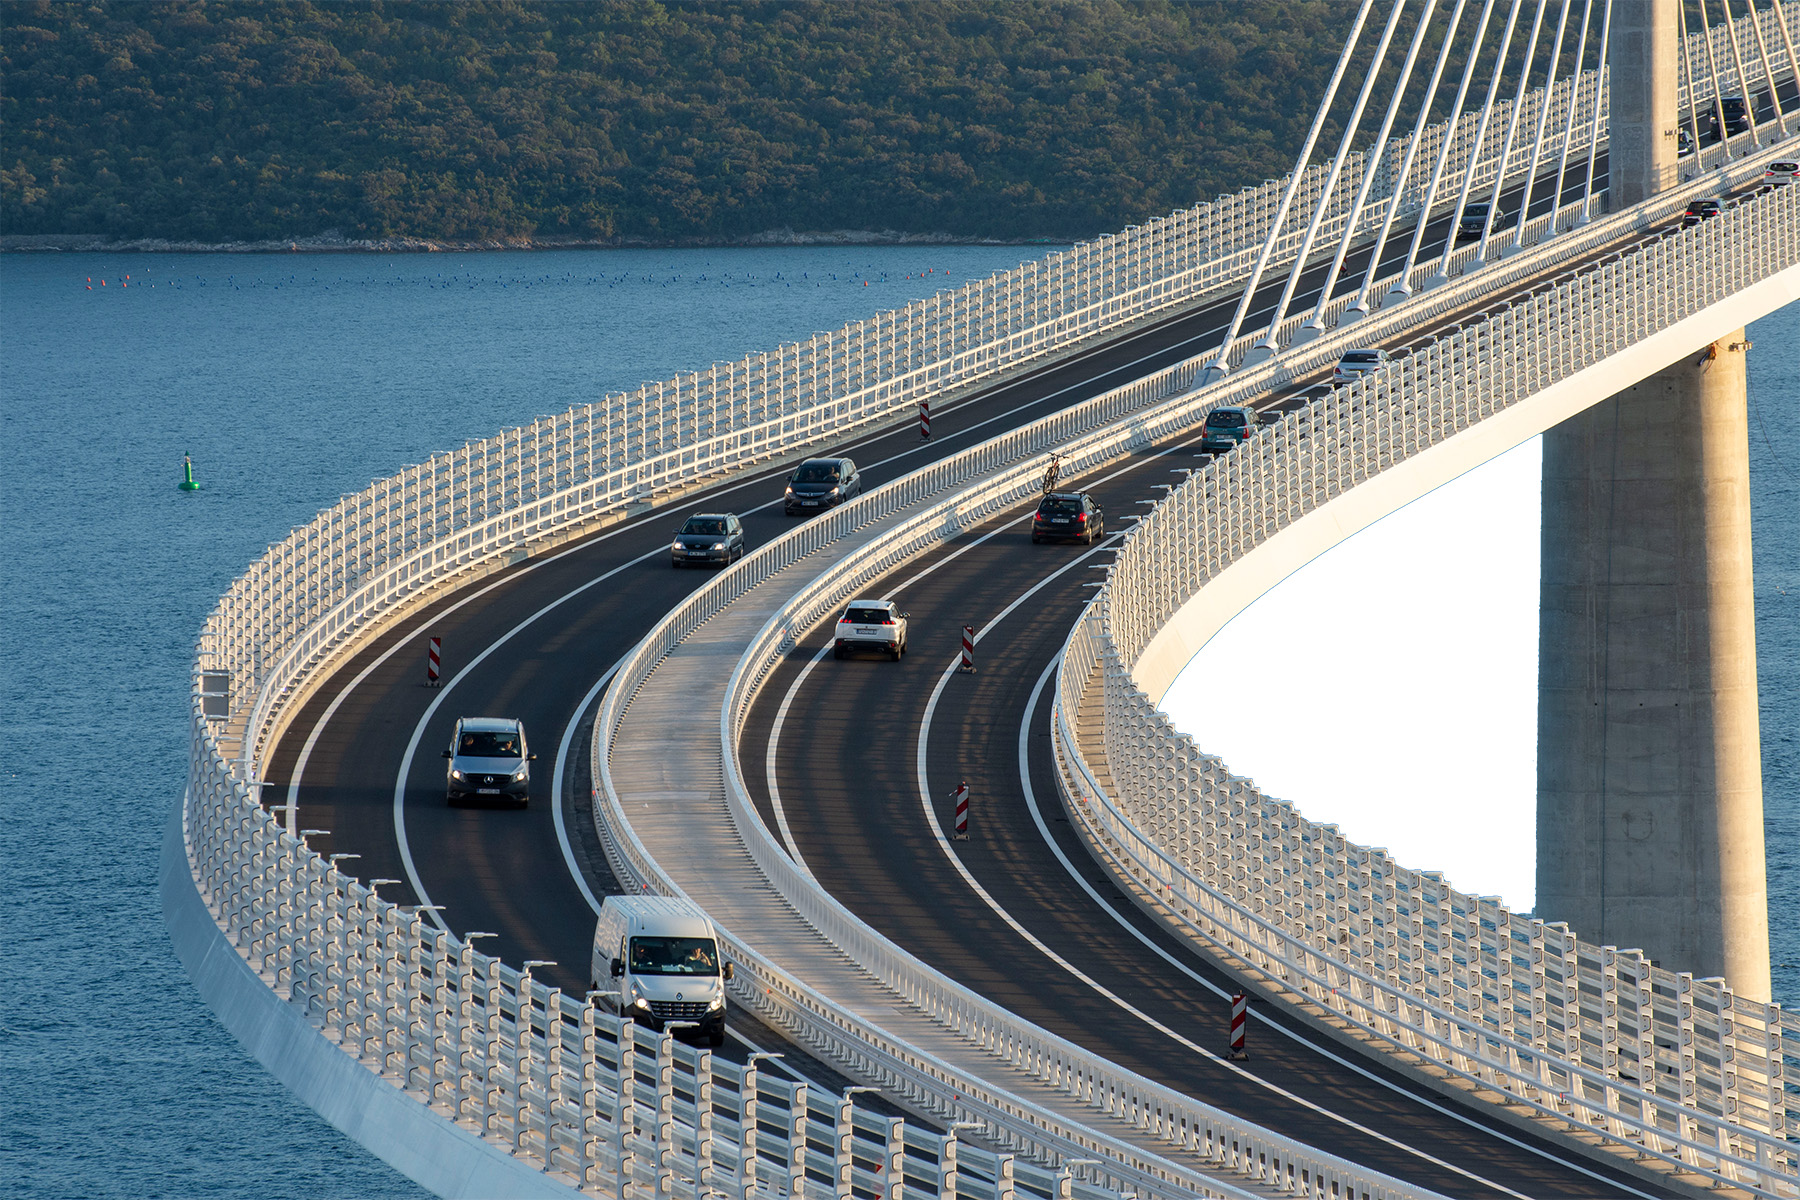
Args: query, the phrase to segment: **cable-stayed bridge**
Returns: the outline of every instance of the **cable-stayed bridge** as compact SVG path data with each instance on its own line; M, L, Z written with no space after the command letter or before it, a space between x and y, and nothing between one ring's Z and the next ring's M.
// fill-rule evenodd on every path
M439 456L334 504L251 566L208 621L196 660L193 773L166 855L165 902L182 956L222 1020L325 1116L440 1193L907 1195L1794 1195L1798 1024L1767 999L1740 947L1702 965L1525 916L1306 821L1170 729L1153 702L1211 631L1299 561L1481 460L1646 382L1727 412L1745 323L1800 295L1800 188L1764 186L1766 163L1800 156L1799 24L1789 8L1431 0L1362 5L1293 174L816 338L606 399ZM583 1003L594 896L607 886L693 895L717 918L738 968L739 1054L716 1056ZM433 747L458 710L507 707L560 739L543 804L506 826L433 806ZM892 670L826 672L822 620L865 592L899 595L914 614L912 653ZM1050 464L1107 503L1110 534L1088 554L1030 554L1020 521ZM700 588L666 568L668 506L743 511L759 549ZM800 526L765 513L790 460L826 450L855 455L876 487ZM1194 465L1199 423L1222 404L1259 408L1265 424L1234 452ZM1233 1064L1213 1031L1234 989L1258 995L1257 1058ZM442 629L462 653L441 693L416 689L421 639ZM944 791L967 775L981 800L975 840L946 838ZM1344 349L1391 351L1386 370L1338 388L1323 380ZM977 671L955 672L960 625L977 628ZM1724 198L1719 215L1679 228L1699 198ZM1169 490L1122 538L1126 508ZM921 402L937 419L928 443L911 426Z

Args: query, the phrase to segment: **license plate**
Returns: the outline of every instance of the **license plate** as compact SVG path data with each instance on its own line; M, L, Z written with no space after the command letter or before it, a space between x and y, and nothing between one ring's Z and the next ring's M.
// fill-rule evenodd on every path
M855 633L857 636L874 638L879 636L880 631L874 628L860 627L855 627Z
M479 788L476 794L489 795L500 795L501 789L497 788Z
M685 552L690 556L701 557L705 556L708 552L704 550L691 550L691 549Z
M806 499L799 502L804 506L816 506L819 504L819 500L810 499Z
M1069 524L1070 518L1063 517L1061 518L1052 518L1052 523L1059 524Z

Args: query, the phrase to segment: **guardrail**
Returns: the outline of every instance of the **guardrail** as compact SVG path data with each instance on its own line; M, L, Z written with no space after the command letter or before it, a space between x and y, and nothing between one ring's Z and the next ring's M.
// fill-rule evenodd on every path
M418 963L422 949L379 951L342 914L414 923L280 830L258 799L259 761L284 719L327 665L430 589L516 558L656 496L895 417L919 397L943 395L1215 293L1243 275L1266 232L1279 187L1271 182L807 341L574 409L434 457L340 501L272 547L233 584L206 623L196 653L190 786L183 817L190 865L217 921L245 955L289 971L324 980L319 995L294 1002L321 1007L326 1028L359 1027L356 978L372 982L394 1025L368 1010L367 1028L378 1030L383 1064L404 1044L405 1079L419 1079L415 1056L450 1056L452 1042L412 1032L448 987ZM500 1068L460 1051L432 1067L431 1096L473 1097L468 1062L491 1074ZM1212 403L1248 396L1291 367L1291 361L1245 369ZM1393 175L1399 149L1394 144L1347 167L1341 195L1351 194L1367 161ZM1445 310L1459 290L1453 285L1396 309L1414 315ZM1559 82L1552 106L1592 96L1592 79ZM1597 227L1553 242L1553 256L1597 244ZM1483 272L1483 279L1514 278L1536 250ZM1192 364L1161 375L1164 387L1187 387ZM1327 337L1302 357L1335 352L1343 337ZM1416 180L1401 180L1401 205L1416 204ZM1364 208L1364 229L1381 219L1384 201ZM1490 182L1498 155L1490 145L1481 150ZM544 1085L519 1076L506 1085L527 1091ZM1316 169L1298 203L1317 196ZM478 954L470 960L481 979L490 968ZM1288 256L1297 249L1298 231L1282 242Z
M1366 1041L1626 1148L1633 1156L1766 1196L1800 1196L1800 1122L1787 1091L1800 1063L1800 1018L1706 980L1652 966L1638 951L1584 943L1565 927L1521 917L1495 900L1455 891L1436 873L1409 870L1268 796L1175 730L1132 680L1130 670L1159 628L1207 582L1281 528L1379 472L1747 286L1800 263L1800 188L1766 191L1714 221L1649 243L1447 337L1262 429L1247 445L1199 470L1133 530L1065 650L1055 719L1056 749L1071 807L1124 874L1183 931L1232 957L1274 989L1357 1030ZM1101 790L1081 753L1073 717L1097 676L1105 692L1101 734L1115 795Z

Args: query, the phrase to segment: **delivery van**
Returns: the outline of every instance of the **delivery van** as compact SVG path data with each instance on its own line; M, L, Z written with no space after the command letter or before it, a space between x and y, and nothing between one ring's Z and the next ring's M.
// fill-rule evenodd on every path
M715 1048L724 1045L726 1008L725 982L733 978L733 965L722 958L715 929L706 914L692 902L667 896L605 896L597 923L592 954L591 987L620 1015L657 1030L674 1025L675 1031L703 1037Z

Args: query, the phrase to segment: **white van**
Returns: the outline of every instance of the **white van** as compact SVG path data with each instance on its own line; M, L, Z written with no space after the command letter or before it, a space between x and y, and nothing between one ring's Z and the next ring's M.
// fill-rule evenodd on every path
M733 978L733 964L722 959L714 926L700 908L689 901L667 897L610 895L604 898L594 937L591 972L592 986L621 1015L658 1030L671 1023L690 1025L715 1048L724 1045L726 1011L725 982Z

